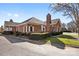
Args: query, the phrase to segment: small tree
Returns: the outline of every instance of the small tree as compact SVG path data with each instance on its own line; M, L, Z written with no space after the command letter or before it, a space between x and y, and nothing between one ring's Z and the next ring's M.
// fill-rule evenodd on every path
M59 12L63 13L64 16L67 16L72 19L75 23L77 27L76 30L77 28L78 35L79 37L79 3L59 3L55 4L51 4L50 7L51 7L51 11L55 12Z

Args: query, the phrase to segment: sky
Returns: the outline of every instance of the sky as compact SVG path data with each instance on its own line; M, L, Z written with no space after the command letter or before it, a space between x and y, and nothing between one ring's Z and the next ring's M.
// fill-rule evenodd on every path
M3 25L4 25L4 21L10 21L8 20L13 19L14 22L22 22L32 17L35 17L39 19L39 20L46 21L46 16L49 12L50 13L52 17L52 19L60 18L61 22L63 23L67 23L71 21L72 20L65 17L61 15L63 14L57 13L55 13L55 14L51 12L50 12L50 8L49 5L51 4L47 3L0 3L0 26Z

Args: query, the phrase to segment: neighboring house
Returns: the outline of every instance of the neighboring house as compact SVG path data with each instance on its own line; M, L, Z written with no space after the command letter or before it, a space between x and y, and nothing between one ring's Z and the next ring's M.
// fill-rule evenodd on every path
M20 24L12 21L14 20L10 19L10 21L5 21L4 26L4 31L14 31L15 33L16 29L16 25Z
M11 31L15 32L16 31L25 33L30 32L52 32L50 31L56 32L60 32L61 30L61 24L60 19L57 19L51 20L51 15L49 14L47 14L46 19L46 21L44 22L34 17L33 17L29 19L24 21L25 22L19 23L13 22L12 19L9 21L5 21L4 27L5 29L5 31Z
M0 29L0 33L4 31L3 26L1 26Z

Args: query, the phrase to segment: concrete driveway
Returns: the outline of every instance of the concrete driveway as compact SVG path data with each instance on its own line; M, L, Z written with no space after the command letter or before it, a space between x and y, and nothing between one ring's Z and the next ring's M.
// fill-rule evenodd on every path
M62 55L67 56L79 56L79 48L65 47L65 49L61 49L57 48L56 47L51 45L52 44L46 44L38 45L40 44L35 44L28 42L28 39L24 39L24 40L21 38L10 36L0 36L0 55L2 56L6 55L7 56L64 56Z

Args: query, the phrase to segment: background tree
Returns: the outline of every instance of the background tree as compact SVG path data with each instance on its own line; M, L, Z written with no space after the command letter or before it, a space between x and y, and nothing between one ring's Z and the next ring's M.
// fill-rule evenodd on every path
M65 32L67 31L67 27L65 23L62 23L62 31Z
M64 15L62 16L67 16L73 20L77 27L76 30L77 28L78 35L79 37L79 3L58 3L56 4L52 4L50 5L51 9L51 11L56 12L60 12Z
M67 22L67 27L68 31L75 32L77 33L77 29L75 28L77 28L75 23L72 21L68 23Z

